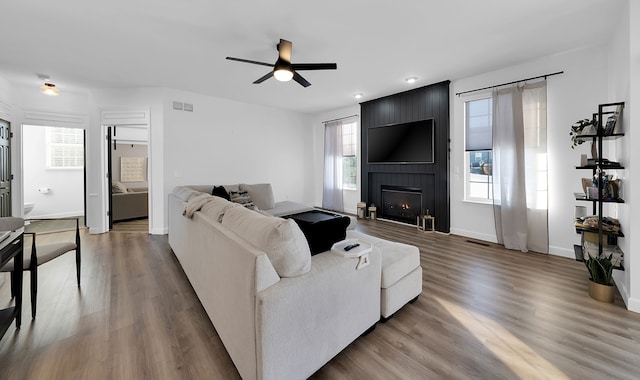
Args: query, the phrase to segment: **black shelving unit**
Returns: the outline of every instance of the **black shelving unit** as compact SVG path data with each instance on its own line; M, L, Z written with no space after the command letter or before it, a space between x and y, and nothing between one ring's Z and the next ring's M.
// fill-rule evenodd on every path
M617 238L625 235L620 231L609 231L603 229L603 205L606 203L624 203L624 200L620 198L603 198L604 190L603 171L608 170L623 170L624 166L617 162L613 162L608 160L603 157L603 141L620 138L624 136L623 132L614 131L610 133L605 134L605 118L615 113L618 107L624 108L624 102L617 102L613 103L607 103L598 105L598 112L592 115L597 121L597 134L578 135L577 138L597 144L598 158L594 159L592 163L586 165L576 166L576 169L592 170L592 178L598 177L598 198L589 198L587 193L585 198L576 196L577 201L591 202L593 211L592 214L598 216L598 228L591 228L576 226L576 232L582 234L582 241L584 244L584 233L591 232L598 234L598 252L602 253L604 239L607 239L608 243L615 243L617 246ZM582 246L575 245L574 249L576 260L583 261ZM624 269L621 263L621 267L616 269Z

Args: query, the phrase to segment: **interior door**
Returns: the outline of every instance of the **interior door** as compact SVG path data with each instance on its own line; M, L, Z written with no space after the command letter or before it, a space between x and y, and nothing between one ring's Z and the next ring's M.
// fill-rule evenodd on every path
M12 216L11 207L11 184L12 176L11 171L10 148L10 142L11 136L10 125L7 121L0 119L0 217Z
M84 211L84 225L86 225L88 219L87 216L87 190L86 192L87 186L87 147L86 130L83 130L83 201L84 205L83 209Z

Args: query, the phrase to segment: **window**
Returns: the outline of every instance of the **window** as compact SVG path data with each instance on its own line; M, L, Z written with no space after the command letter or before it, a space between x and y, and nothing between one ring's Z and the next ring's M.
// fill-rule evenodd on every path
M343 188L347 189L356 190L357 186L357 122L354 121L350 122L346 122L342 124L342 139L343 147L342 170L342 182Z
M484 98L465 102L465 139L466 143L465 156L465 200L490 203L493 197L492 176L492 109L493 107L491 98Z
M82 129L73 128L47 127L45 135L46 141L46 165L48 169L80 169L84 167L84 134Z

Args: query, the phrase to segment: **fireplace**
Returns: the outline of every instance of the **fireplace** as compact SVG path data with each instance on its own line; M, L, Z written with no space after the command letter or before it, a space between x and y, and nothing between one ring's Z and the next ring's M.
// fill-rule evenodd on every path
M381 190L382 209L379 217L411 224L416 224L417 217L421 215L422 205L422 190L419 188L413 188L394 186L390 186L382 185Z

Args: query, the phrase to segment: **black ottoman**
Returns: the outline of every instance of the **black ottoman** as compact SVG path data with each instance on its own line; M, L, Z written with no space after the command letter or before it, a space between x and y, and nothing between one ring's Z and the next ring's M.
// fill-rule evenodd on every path
M346 229L350 223L350 218L345 216L334 214L319 210L310 211L289 215L283 217L292 219L296 222L304 234L308 242L312 255L330 250L333 244L346 238Z

